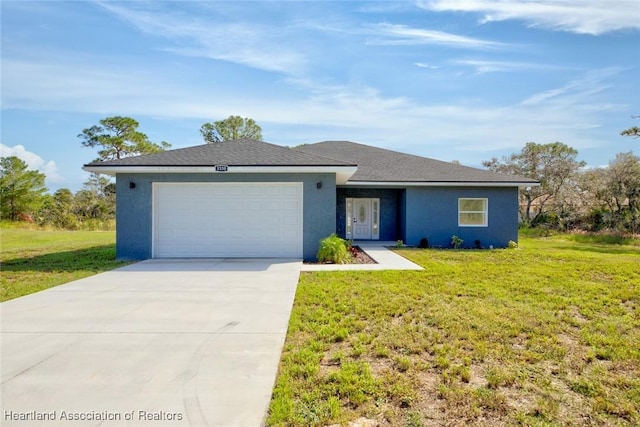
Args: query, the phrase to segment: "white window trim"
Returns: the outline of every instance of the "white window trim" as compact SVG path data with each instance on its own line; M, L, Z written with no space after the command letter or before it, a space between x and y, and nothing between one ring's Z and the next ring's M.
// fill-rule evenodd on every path
M465 197L461 198L458 198L458 227L488 227L488 212L489 208L488 203L488 198L480 198ZM484 214L484 224L460 224L460 215L463 213L480 213ZM462 211L460 207L462 200L484 200L485 210L481 211Z

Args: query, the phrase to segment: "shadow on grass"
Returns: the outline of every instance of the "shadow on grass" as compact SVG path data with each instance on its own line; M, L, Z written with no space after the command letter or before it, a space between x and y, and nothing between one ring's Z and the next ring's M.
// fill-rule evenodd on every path
M581 252L586 252L616 255L616 254L623 255L636 255L640 256L640 248L628 247L623 247L611 245L606 245L584 244L574 242L570 245L552 245L553 249L562 250L569 250Z
M613 247L581 246L572 246L569 248L575 251L588 252L592 252L601 254L620 255L636 255L640 256L640 248L636 249L622 248Z
M30 271L53 272L71 272L83 270L88 270L103 271L123 266L129 263L115 260L115 245L111 244L109 245L96 246L77 250L51 253L30 257L10 259L1 263L1 270L9 272Z

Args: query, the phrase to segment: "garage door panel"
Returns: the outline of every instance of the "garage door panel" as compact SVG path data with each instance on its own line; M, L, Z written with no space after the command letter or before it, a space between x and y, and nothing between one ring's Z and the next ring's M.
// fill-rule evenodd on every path
M154 188L154 257L302 257L302 183L155 183Z

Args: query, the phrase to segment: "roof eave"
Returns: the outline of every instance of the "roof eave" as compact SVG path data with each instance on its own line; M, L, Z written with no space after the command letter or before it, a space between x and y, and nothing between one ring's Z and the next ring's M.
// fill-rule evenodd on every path
M130 173L134 174L141 173L211 173L217 174L240 173L336 173L336 185L343 185L357 170L357 166L331 165L257 165L238 166L228 165L224 171L216 170L217 166L151 166L129 165L89 165L82 166L84 170L90 172L114 176L119 173Z
M453 187L457 186L470 187L515 187L522 188L540 186L540 182L514 181L510 182L500 181L363 181L349 180L343 186L386 187Z

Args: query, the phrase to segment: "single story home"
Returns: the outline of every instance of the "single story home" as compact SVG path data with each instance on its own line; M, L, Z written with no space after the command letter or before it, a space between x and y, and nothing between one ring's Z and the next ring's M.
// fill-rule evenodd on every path
M334 232L347 239L362 240L402 241L409 245L418 245L424 237L431 245L448 247L454 234L463 239L465 247L474 247L478 240L483 247L503 247L518 238L518 187L539 185L536 181L346 141L327 141L290 148L259 141L245 139L203 145L120 159L86 164L84 170L116 176L116 206L117 258L137 260L153 258L238 257L287 257L315 259L320 240Z

